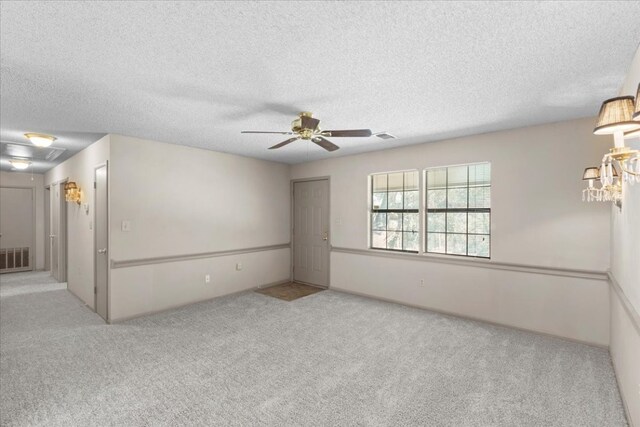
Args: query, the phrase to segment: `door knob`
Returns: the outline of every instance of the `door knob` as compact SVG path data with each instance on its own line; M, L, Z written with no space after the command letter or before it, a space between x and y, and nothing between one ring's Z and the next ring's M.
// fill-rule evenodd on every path
M329 240L328 239L328 232L325 232L322 239L325 241Z
M98 252L100 254L105 254L107 252L107 248L102 248L104 249L98 249L97 253Z

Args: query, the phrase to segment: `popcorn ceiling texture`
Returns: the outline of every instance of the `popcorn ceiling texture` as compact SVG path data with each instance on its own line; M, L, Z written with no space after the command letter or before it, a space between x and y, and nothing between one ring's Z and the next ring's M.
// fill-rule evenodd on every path
M1 2L1 140L16 140L25 130L69 134L86 145L105 133L115 133L283 162L295 163L465 135L596 115L601 101L617 94L640 38L640 2L55 2ZM287 138L279 135L240 135L241 130L286 130L299 110L313 111L325 129L370 127L374 131L389 131L401 139L387 142L377 138L334 138L342 149L330 154L311 143L299 141L277 151L266 148Z
M0 294L0 424L4 426L173 426L177 425L272 426L393 426L627 426L608 350L527 332L442 315L422 310L327 290L289 302L249 291L110 326L66 290L33 289L30 284L47 282L40 272L3 275L0 289L11 288L13 292Z

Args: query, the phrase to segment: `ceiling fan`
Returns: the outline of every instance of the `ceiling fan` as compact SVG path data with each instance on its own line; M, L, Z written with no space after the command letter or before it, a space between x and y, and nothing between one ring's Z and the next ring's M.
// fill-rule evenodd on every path
M240 133L269 134L294 135L295 136L271 147L268 149L278 149L295 141L300 139L309 140L330 152L337 150L339 147L324 137L369 137L373 135L370 129L336 130L321 130L319 126L320 120L313 117L311 112L301 112L291 125L291 131L284 132L262 131L243 131Z

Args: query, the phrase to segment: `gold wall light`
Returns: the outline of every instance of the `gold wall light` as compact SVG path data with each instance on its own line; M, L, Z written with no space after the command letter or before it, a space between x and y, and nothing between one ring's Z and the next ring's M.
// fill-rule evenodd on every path
M82 193L80 189L75 182L71 181L66 183L64 187L65 195L65 200L68 202L74 202L80 205L81 203Z

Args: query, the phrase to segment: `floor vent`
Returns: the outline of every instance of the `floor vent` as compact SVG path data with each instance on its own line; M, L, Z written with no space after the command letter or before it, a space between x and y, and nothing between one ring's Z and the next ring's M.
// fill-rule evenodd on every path
M26 247L27 248L16 248L0 249L0 273L5 273L31 270L30 261L30 248Z

